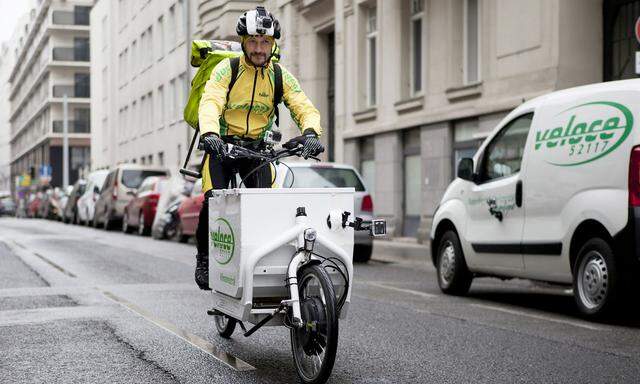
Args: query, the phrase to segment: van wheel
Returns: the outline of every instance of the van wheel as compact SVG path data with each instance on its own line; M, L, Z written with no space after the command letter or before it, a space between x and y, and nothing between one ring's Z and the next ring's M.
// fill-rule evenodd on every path
M573 282L574 298L581 313L589 317L600 318L612 313L618 304L617 300L621 295L622 280L618 272L615 258L612 249L608 243L600 238L593 238L585 243L578 254L573 273Z
M455 232L450 230L445 233L440 240L438 247L437 266L438 283L442 292L454 295L463 295L467 293L472 282L473 276L469 271L466 264L458 236Z

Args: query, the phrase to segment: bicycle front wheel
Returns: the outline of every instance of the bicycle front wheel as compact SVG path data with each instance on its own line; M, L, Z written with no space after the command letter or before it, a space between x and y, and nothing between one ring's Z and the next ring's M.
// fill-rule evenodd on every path
M325 270L320 265L307 265L301 269L298 275L298 286L303 328L291 328L291 341L294 360L298 374L304 383L324 383L330 375L335 361L338 339L338 320L336 300L334 289L330 279Z

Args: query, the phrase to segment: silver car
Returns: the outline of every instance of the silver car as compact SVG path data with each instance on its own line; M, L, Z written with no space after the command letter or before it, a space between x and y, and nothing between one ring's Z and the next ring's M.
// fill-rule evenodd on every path
M374 216L372 198L365 186L360 175L352 166L325 162L314 163L298 162L280 163L276 168L276 177L273 186L285 188L318 188L353 187L355 191L355 216L362 218L365 224L370 224ZM358 230L355 234L354 245L354 262L367 262L371 257L374 242L368 232Z

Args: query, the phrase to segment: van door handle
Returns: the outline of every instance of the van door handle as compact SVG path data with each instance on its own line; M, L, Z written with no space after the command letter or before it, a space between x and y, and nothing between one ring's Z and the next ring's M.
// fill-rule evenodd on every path
M522 180L518 180L516 184L516 188L515 201L517 207L521 207L522 205L523 191L523 185Z

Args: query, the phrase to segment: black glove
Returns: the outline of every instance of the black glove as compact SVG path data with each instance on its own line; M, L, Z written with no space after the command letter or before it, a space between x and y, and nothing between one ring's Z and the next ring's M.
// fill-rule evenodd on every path
M316 156L321 153L324 152L324 148L317 135L313 130L309 129L304 131L302 145L303 143L303 149L300 155L306 159L310 156Z
M222 156L226 155L226 145L219 135L214 133L206 133L201 139L204 149L206 153L212 156Z

